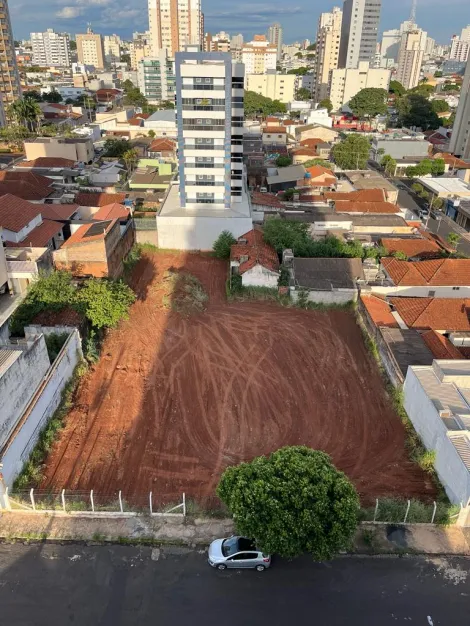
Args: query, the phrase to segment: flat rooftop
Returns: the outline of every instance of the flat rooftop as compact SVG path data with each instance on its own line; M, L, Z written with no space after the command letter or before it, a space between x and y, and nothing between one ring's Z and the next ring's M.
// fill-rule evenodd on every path
M470 196L470 187L459 178L451 177L438 177L434 178L422 177L417 179L420 183L437 194L462 194Z
M384 177L377 172L370 170L363 171L348 171L344 173L357 190L364 189L372 189L379 188L388 191L398 191L398 189Z
M244 187L242 187L242 202L232 203L231 209L227 209L220 205L206 204L193 205L185 208L180 207L179 188L178 181L172 184L159 212L156 217L207 217L214 218L218 217L225 218L251 218L251 209L248 196Z

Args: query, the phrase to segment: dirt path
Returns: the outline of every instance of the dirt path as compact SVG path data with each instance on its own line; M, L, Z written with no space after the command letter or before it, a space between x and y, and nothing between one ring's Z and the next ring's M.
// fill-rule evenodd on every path
M276 449L284 445L303 444L329 452L337 466L346 472L366 500L384 495L433 496L433 488L425 474L408 460L404 447L404 431L385 394L377 368L368 356L360 332L351 313L332 311L327 313L281 308L273 304L248 303L226 304L224 294L226 265L200 255L158 254L136 267L136 288L141 299L134 305L130 320L108 335L101 360L83 383L63 434L48 460L43 487L89 489L108 494L120 489L129 496L145 496L150 490L171 501L183 492L194 498L211 497L224 467ZM211 297L206 313L186 320L162 307L159 278L168 267L183 267L199 278Z

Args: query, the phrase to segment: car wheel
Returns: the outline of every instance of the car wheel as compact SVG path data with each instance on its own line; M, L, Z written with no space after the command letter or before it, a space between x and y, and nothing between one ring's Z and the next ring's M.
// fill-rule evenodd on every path
M217 567L217 569L222 570L224 570L228 567L224 564L219 564Z
M256 568L256 569L258 572L262 572L266 570L265 566L261 565L257 565Z

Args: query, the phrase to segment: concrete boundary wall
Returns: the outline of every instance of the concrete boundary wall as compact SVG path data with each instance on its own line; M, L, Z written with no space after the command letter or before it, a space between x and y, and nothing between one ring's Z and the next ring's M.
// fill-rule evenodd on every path
M82 358L81 340L78 330L74 329L65 343L56 359L44 378L33 397L25 409L14 430L0 452L0 462L3 466L2 473L6 485L10 487L16 477L21 471L24 464L29 458L30 454L38 440L40 433L59 405L62 391L72 375L77 364Z

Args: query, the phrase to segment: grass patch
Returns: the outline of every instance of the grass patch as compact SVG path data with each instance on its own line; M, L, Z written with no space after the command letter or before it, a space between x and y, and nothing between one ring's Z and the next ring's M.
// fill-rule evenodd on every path
M123 263L124 265L124 276L126 283L131 274L133 269L138 262L142 257L143 253L154 253L158 250L157 246L149 243L140 243L134 245L129 252L126 258Z
M62 391L60 403L58 407L40 434L37 442L22 470L13 483L13 490L18 491L28 489L35 487L41 482L42 478L43 465L49 452L64 426L66 416L73 405L73 399L80 380L86 371L86 366L82 361L76 367L72 376Z
M208 296L204 290L202 285L198 279L188 272L180 271L170 268L163 276L163 285L164 291L163 300L163 304L166 308L170 308L174 311L186 317L196 314L201 313L205 310Z
M375 521L378 522L403 524L408 504L408 500L403 498L380 498ZM411 499L408 513L406 523L431 523L433 517L434 507L434 503L428 503L415 499ZM434 519L434 524L448 525L454 523L456 514L459 512L459 507L448 502L437 502L436 513ZM366 507L360 509L359 521L374 521L375 507Z

